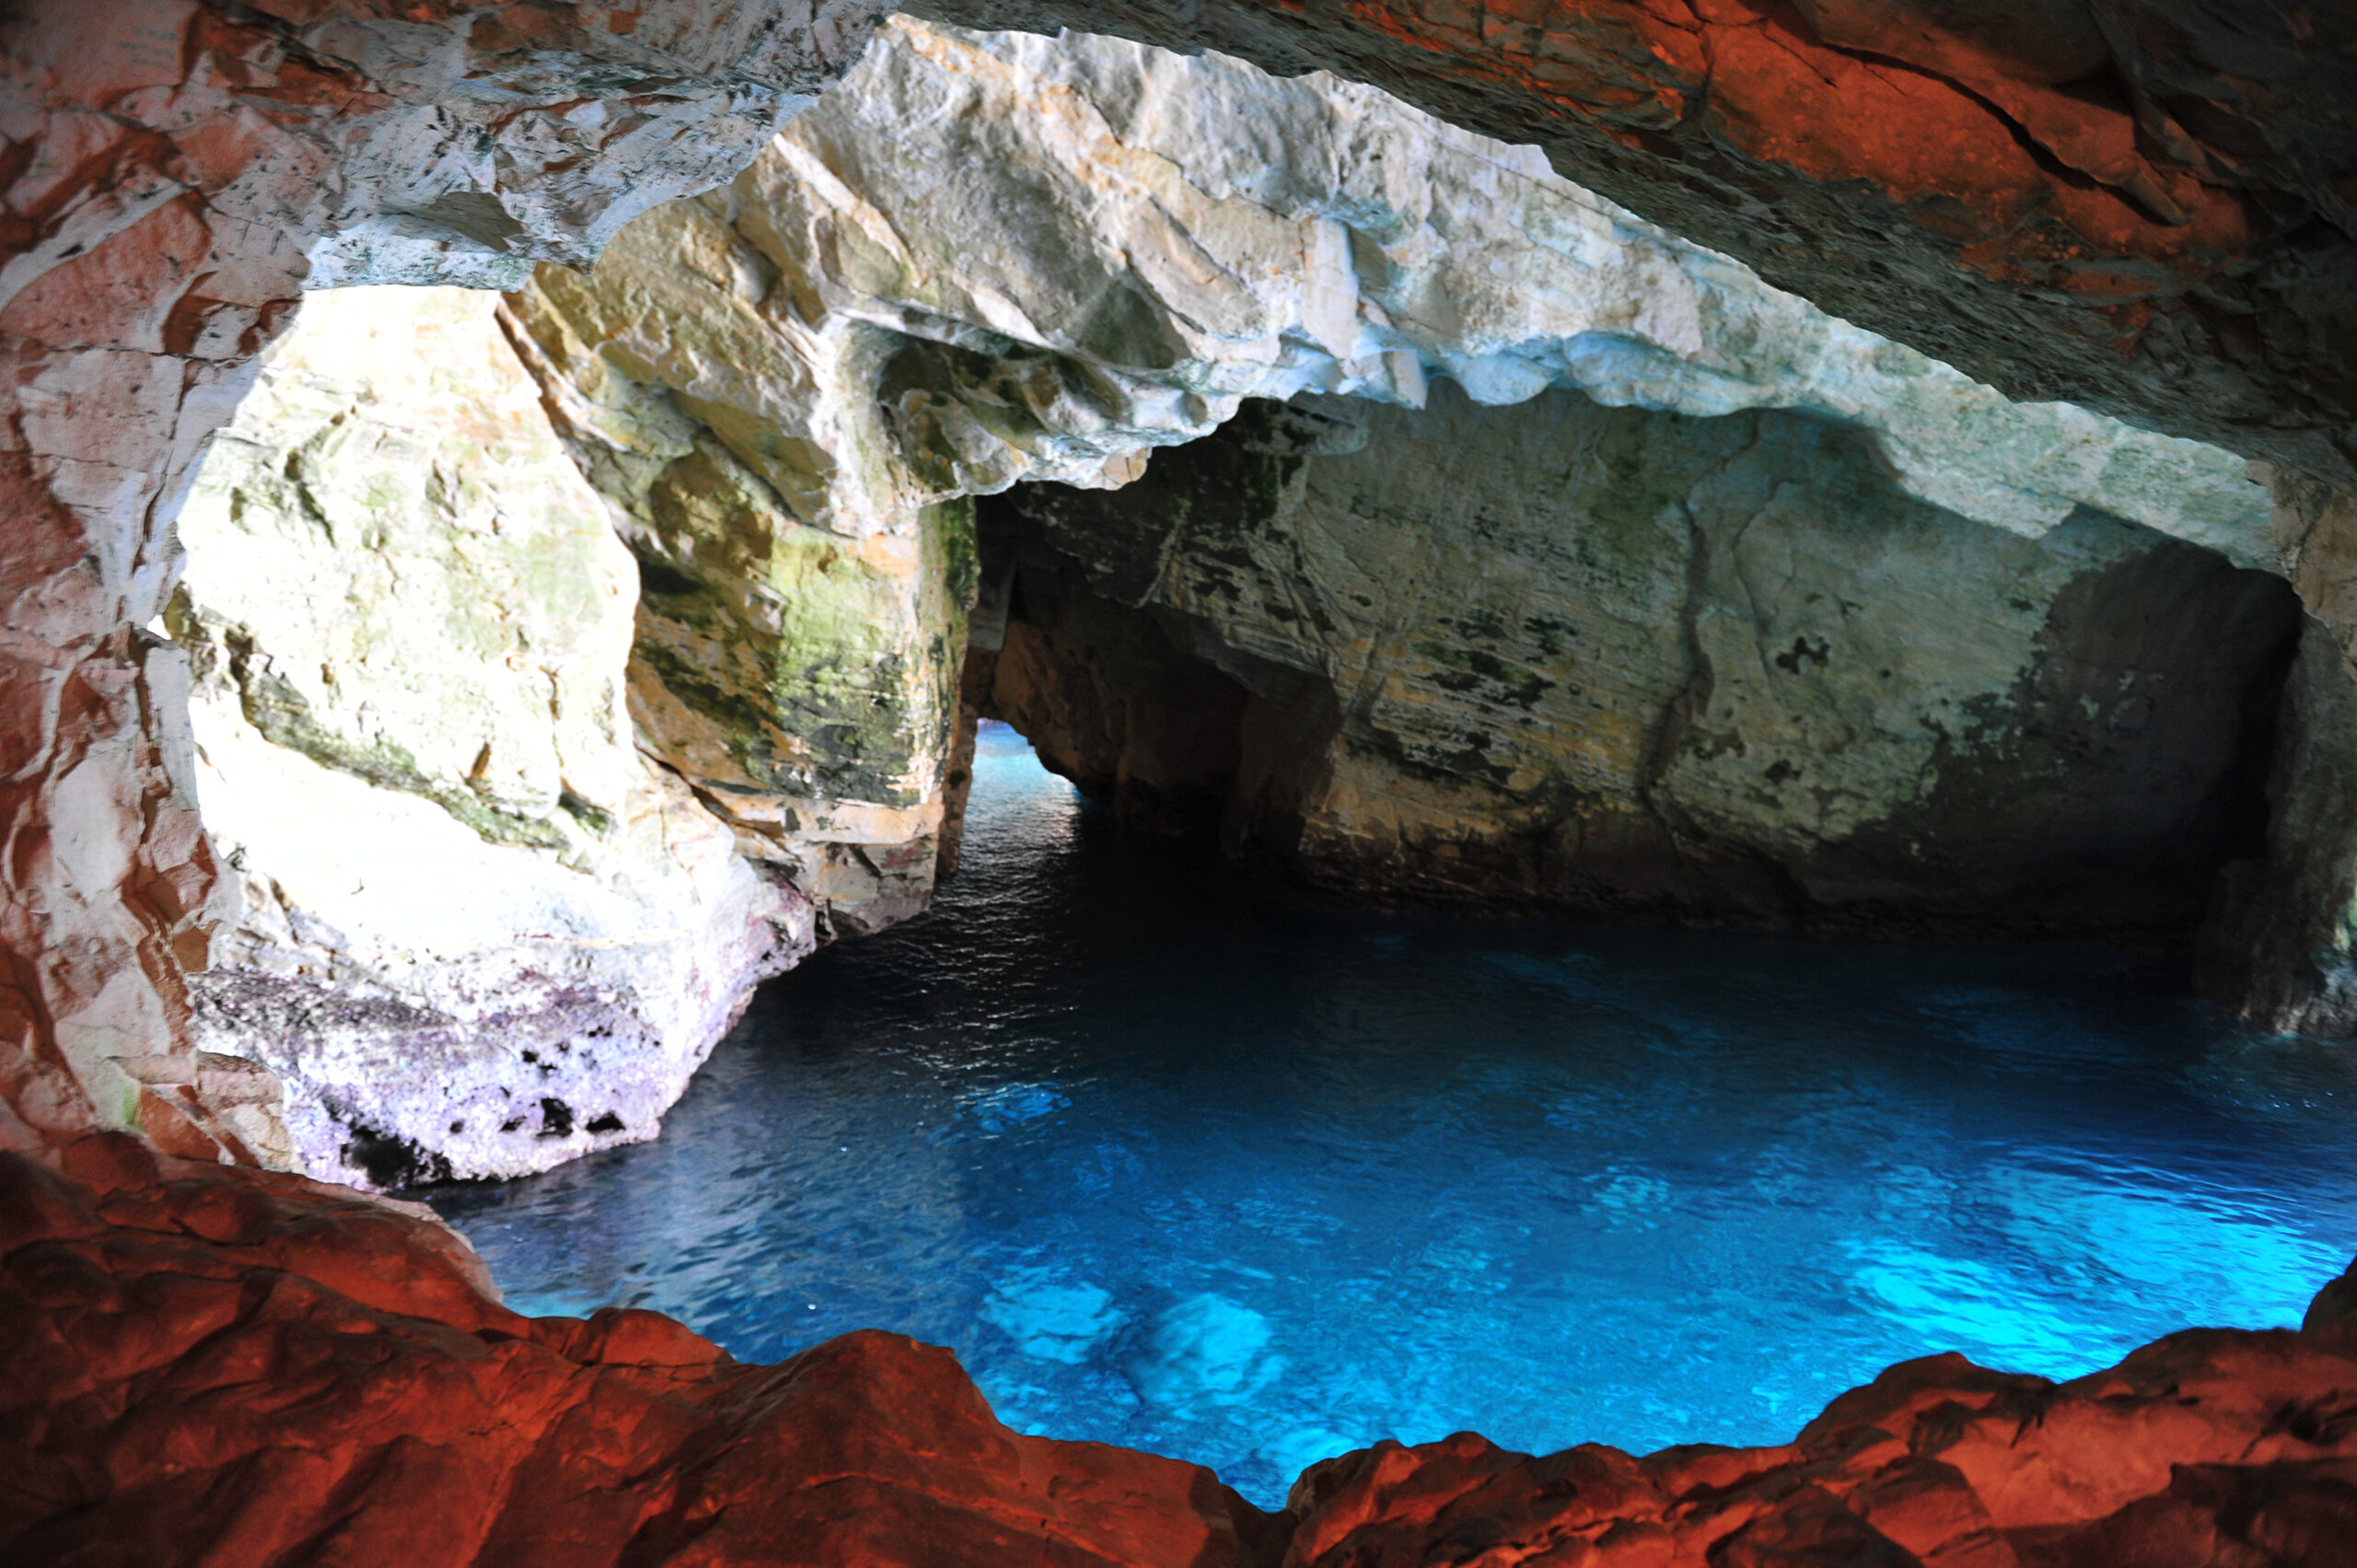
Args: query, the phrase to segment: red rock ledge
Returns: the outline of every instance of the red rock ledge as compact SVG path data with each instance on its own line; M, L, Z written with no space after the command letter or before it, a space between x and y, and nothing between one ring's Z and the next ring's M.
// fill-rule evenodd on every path
M1467 1434L1413 1449L1388 1443L1312 1468L1282 1515L1263 1515L1200 1467L1106 1446L1018 1436L1000 1424L948 1352L877 1331L845 1335L776 1366L743 1365L667 1318L612 1308L586 1319L523 1318L499 1307L471 1251L427 1214L294 1178L160 1157L126 1135L96 1134L47 1159L0 1154L0 1559L9 1564L378 1565L392 1568L781 1564L1391 1568L1413 1564L2022 1568L2357 1563L2357 1272L2325 1288L2302 1331L2188 1330L2143 1348L2114 1369L2066 1384L1985 1371L1953 1354L1906 1363L1839 1399L1786 1447L1682 1447L1639 1458L1596 1445L1532 1458Z

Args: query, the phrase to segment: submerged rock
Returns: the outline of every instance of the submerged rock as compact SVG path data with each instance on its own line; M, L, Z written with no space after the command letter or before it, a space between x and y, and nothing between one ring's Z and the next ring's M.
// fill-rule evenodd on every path
M1638 1457L1592 1444L1534 1458L1465 1434L1410 1449L1389 1441L1310 1467L1280 1515L1263 1515L1201 1467L1105 1446L1019 1435L1000 1424L948 1352L869 1330L827 1342L775 1367L742 1365L679 1324L644 1310L528 1319L500 1307L467 1245L426 1213L284 1176L158 1158L125 1137L102 1134L65 1148L53 1167L0 1154L0 1329L19 1350L0 1371L0 1548L15 1562L400 1561L415 1568L479 1563L1086 1564L1109 1568L1357 1568L1464 1562L1713 1568L1782 1562L2096 1568L2131 1562L2339 1564L2357 1529L2357 1354L2340 1284L2328 1286L2305 1332L2190 1329L2069 1384L1989 1371L1951 1353L1906 1363L1835 1400L1788 1445L1743 1450L1700 1444ZM1176 1365L1218 1397L1252 1345L1209 1296L1165 1314Z
M180 525L193 563L168 617L197 671L192 701L206 824L242 890L243 913L216 944L212 970L191 980L200 1044L261 1059L284 1081L299 1163L314 1174L360 1181L524 1174L593 1148L646 1138L760 981L793 963L813 942L807 901L737 854L734 833L634 749L621 697L635 595L627 554L541 416L535 390L493 321L495 296L448 289L381 288L316 296L206 462Z

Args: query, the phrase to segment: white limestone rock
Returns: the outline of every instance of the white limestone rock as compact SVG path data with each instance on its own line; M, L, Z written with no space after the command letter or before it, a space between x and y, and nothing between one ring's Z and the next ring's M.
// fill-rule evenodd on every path
M388 284L517 287L538 259L585 265L624 223L661 203L717 185L740 168L768 137L840 75L888 6L880 0L822 0L784 7L713 0L592 0L591 4L487 12L462 25L330 12L294 31L298 47L356 69L387 99L382 108L339 122L334 128L336 180L321 188L306 220L312 290Z
M385 288L314 296L206 462L180 523L192 564L168 619L196 664L193 714L205 822L242 884L245 911L194 985L200 1045L263 1061L285 1081L296 1149L312 1174L351 1179L523 1174L603 1145L646 1138L757 984L811 947L808 902L737 854L734 832L635 751L621 697L636 584L601 503L564 456L494 319L495 296L456 290Z
M1844 323L1552 174L1539 155L1455 129L1375 90L1318 75L1282 80L1220 55L1181 56L1104 37L987 35L895 17L855 67L726 188L656 209L621 231L588 275L546 267L511 300L517 343L581 468L614 506L644 579L631 703L648 741L847 930L871 929L923 907L934 865L973 553L962 499L1033 479L1102 489L1134 480L1153 449L1197 439L1233 416L1243 400L1322 392L1421 408L1436 376L1494 405L1567 387L1600 402L1702 415L1788 409L1857 427L1906 492L1968 518L2037 538L2087 505L2253 562L2272 562L2269 503L2236 457L2058 405L2018 405L1914 352Z
M1105 483L1107 461L1195 436L1232 414L1238 398L1337 392L1421 407L1431 375L1454 377L1479 404L1516 403L1552 385L1599 401L1706 416L1766 407L1815 412L1868 431L1905 490L1966 517L2035 537L2086 505L2254 563L2271 563L2268 500L2235 455L2139 430L2065 404L2017 404L1926 356L1827 315L1728 258L1676 238L1551 172L1541 154L1455 129L1378 91L1319 74L1282 80L1215 53L1187 57L1106 37L981 34L893 17L856 68L736 180L736 235L784 279L752 311L808 325L860 320L1007 359L1046 350L1057 362L1004 371L990 388L948 387L932 449L968 493L1034 477Z

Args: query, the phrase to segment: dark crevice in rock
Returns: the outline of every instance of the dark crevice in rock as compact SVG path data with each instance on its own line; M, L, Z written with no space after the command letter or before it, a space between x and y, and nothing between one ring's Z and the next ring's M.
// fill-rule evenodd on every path
M363 1172L377 1188L389 1191L449 1180L453 1173L447 1158L422 1148L416 1142L389 1134L355 1122L343 1149L344 1163Z

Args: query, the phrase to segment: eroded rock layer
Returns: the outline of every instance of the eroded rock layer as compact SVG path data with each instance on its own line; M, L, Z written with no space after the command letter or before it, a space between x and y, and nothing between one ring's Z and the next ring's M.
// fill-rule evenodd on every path
M758 984L812 947L807 900L737 854L735 833L635 749L622 699L638 585L601 504L550 431L534 387L493 321L496 296L441 288L370 288L316 294L206 461L179 525L193 563L167 615L177 643L192 656L199 785L212 839L235 873L233 903L209 971L190 977L200 1045L261 1060L284 1080L300 1168L345 1180L521 1175L601 1146L646 1138Z
M181 970L204 963L219 872L196 818L182 660L152 632L180 563L169 526L206 440L234 412L254 355L284 327L313 256L349 277L506 277L539 257L583 258L629 213L719 179L858 52L880 5L827 0L784 12L696 0L551 7L534 3L107 4L32 0L0 16L0 500L8 549L0 612L1 819L14 852L1 869L0 1141L27 1146L96 1125L137 1126L165 1147L242 1158L231 1106L210 1101L188 1027Z
M1383 87L1454 123L1544 149L1556 168L1663 226L1739 258L1779 285L2023 398L2069 400L2351 483L2357 387L2341 349L2357 303L2357 56L2348 8L2270 3L2213 7L2169 0L2065 0L1965 6L1912 0L924 0L908 8L970 26L1096 31L1218 49L1289 75L1318 68Z
M1093 39L981 35L904 20L731 187L633 224L587 278L546 270L508 306L516 340L584 470L622 514L644 586L633 709L652 744L854 931L916 908L957 828L948 660L974 567L964 498L1039 480L1132 497L1019 504L1066 521L1052 543L1098 600L1193 617L1176 643L1148 623L1065 627L1067 671L1121 647L1129 710L1080 714L1033 636L1066 610L1017 618L1001 709L1144 817L1150 790L1341 885L1771 923L2183 935L2208 913L2222 865L2266 859L2234 884L2236 927L2339 931L2352 865L2329 836L2263 842L2268 733L2294 631L2290 598L2235 566L2287 575L2345 641L2331 488L2055 404L2016 404L1922 355L1830 317L1553 175L1530 152L1468 134L1367 88ZM1358 494L1319 500L1294 536L1281 473L1226 474L1248 431L1214 439L1223 458L1177 455L1256 399L1309 395L1426 412L1330 415L1329 435L1286 435L1303 463ZM2213 991L2274 1023L2329 1024L2347 938L2291 952L2289 935L2205 967ZM1202 482L1254 492L1223 526L1179 491ZM2316 789L2328 770L2285 763L2278 792Z
M971 674L981 703L1135 826L1209 831L1357 895L1457 898L1820 929L2184 936L2200 920L2221 865L2261 853L2268 732L2302 615L2281 580L2089 509L2035 541L1972 524L1900 493L1853 432L1790 413L1701 419L1600 406L1573 392L1484 410L1444 384L1422 412L1324 399L1253 405L1205 442L1157 454L1144 479L1115 494L1025 485L984 504L984 559L1015 561L1004 647Z
M1707 1568L1806 1562L1821 1568L2096 1568L2137 1562L2329 1566L2357 1532L2357 1288L2328 1285L2303 1332L2188 1330L2070 1384L1988 1371L1952 1354L1907 1363L1837 1400L1789 1445L1744 1450L1695 1445L1641 1458L1591 1444L1539 1458L1502 1451L1468 1434L1412 1449L1387 1443L1312 1467L1278 1516L1262 1515L1200 1467L1102 1446L1016 1435L999 1424L947 1352L873 1331L835 1339L776 1367L741 1365L678 1324L642 1310L532 1320L501 1308L463 1242L419 1212L287 1177L157 1158L128 1139L106 1134L70 1146L53 1167L0 1155L0 1330L17 1350L0 1368L0 1551L26 1562L400 1562L405 1564L860 1564L864 1567L1387 1568L1458 1563Z
M640 721L715 795L783 840L786 820L868 822L871 845L932 831L921 807L936 789L948 677L927 636L945 621L928 591L961 599L962 496L1038 478L1105 488L1134 478L1144 452L1205 436L1250 397L1318 390L1417 407L1444 375L1484 403L1514 403L1562 385L1603 401L1713 415L1753 407L1807 409L1859 428L1906 490L1976 521L2036 538L2088 504L2253 563L2274 560L2273 505L2238 461L2213 448L2149 436L2061 405L2016 405L1912 352L1840 322L1554 177L1531 154L1453 129L1378 93L1324 78L1280 82L1233 60L1184 58L1104 39L979 35L895 21L851 76L729 188L632 225L587 278L548 270L512 302L517 338L585 470L623 513L649 588L641 638Z
M257 1074L193 1052L179 975L205 959L217 871L195 818L182 659L147 633L177 570L169 526L186 474L242 390L241 367L281 327L310 253L505 277L519 258L584 254L610 214L707 179L702 131L759 142L771 114L848 60L875 6L318 3L104 5L34 0L0 19L6 73L0 482L6 544L0 818L11 853L0 868L0 1143L30 1147L112 1124L208 1161L253 1157ZM2345 419L2346 157L2345 23L2327 7L2194 8L2165 0L1976 19L1881 11L1598 4L1545 7L1320 0L1178 6L1092 1L1076 21L1219 41L1399 81L1463 122L1535 139L1632 206L1768 266L1774 278L2019 391L2103 400L2316 462L2307 434ZM285 1538L296 1553L386 1540L383 1555L428 1562L497 1434L613 1388L592 1366L710 1364L669 1330L610 1318L546 1362L482 1307L444 1238L370 1210L379 1246L335 1199L202 1165L162 1173L75 1154L64 1181L12 1159L5 1225L8 1465L0 1490L13 1556L171 1561ZM845 1559L940 1558L939 1539L864 1547L855 1535L925 1511L843 1475L909 1477L913 1497L998 1439L953 1400L870 1452L837 1441L860 1418L829 1408L804 1466L728 1468L755 1419L708 1429L652 1415L536 1430L552 1457L629 1434L639 1476L718 1478L666 1493L614 1559L728 1558L740 1522L780 1527L740 1556L832 1541ZM2289 1457L2264 1469L2199 1465L2096 1522L1988 1506L2015 1559L2328 1561L2346 1538L2346 1371L2305 1339L2282 1361L2219 1362L2272 1403L2257 1442ZM1572 1554L1610 1543L1622 1516L1516 1510L1514 1484L1448 1512L1446 1553L1432 1534L1465 1488L1446 1478L1358 1506L1358 1561L1463 1556L1518 1532ZM1121 1501L1044 1546L1038 1533L1106 1494L1049 1459L1007 1494L958 1481L958 1500L1013 1494L1018 1560L1119 1560L1093 1528L1172 1482L1109 1467ZM2079 218L2139 198L2136 165L2097 166L2071 133L2084 120L2167 179L2183 170L2261 221L2227 234L2149 207L2122 244ZM1729 1539L1720 1561L1910 1557L1877 1515L1871 1535L1820 1509L1781 1541ZM612 1471L517 1488L557 1555L605 1539ZM2173 1444L2211 1411L2099 1384L2084 1393L2144 1424L2106 1452L2200 1456ZM1189 1516L1148 1512L1149 1536L1215 1562L1220 1496L1188 1470ZM839 1481L796 1493L808 1516L698 1504L753 1496L785 1471ZM1969 1388L1937 1394L1908 1435L1933 1448L1981 1396ZM2071 1395L2010 1433L2007 1453L2037 1458ZM1047 17L1049 6L975 4L958 18L987 26ZM1945 1562L1995 1556L1968 1510ZM1568 1470L1504 1467L1560 1502ZM2304 845L2278 844L2265 874L2299 878ZM1950 59L1959 40L1997 60L1993 76ZM2303 560L2307 572L2330 588L2338 562L2322 549ZM952 1538L966 1562L987 1561L976 1527ZM2060 1494L2077 1495L2083 1472L2052 1468ZM274 1385L345 1396L274 1401Z

